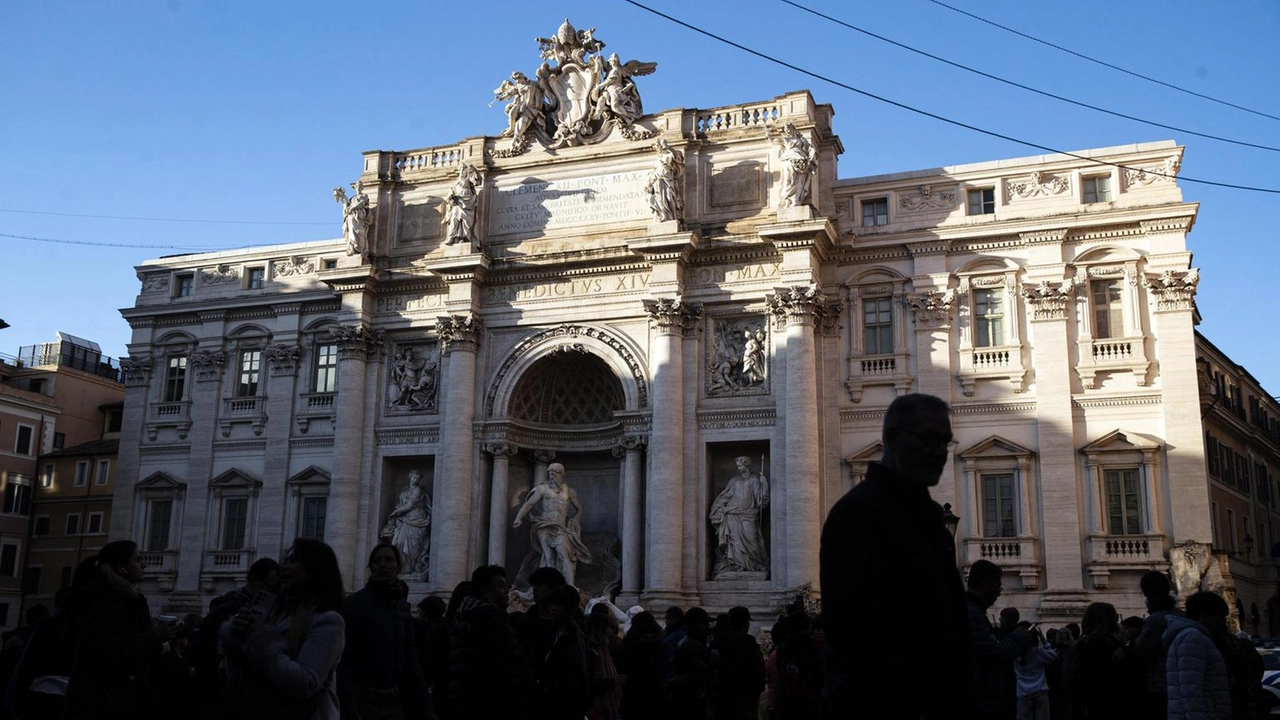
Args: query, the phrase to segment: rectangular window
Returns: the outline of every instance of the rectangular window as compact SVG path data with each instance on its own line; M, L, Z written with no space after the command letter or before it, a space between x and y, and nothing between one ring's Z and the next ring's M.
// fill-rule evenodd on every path
M4 494L4 512L12 514L26 515L29 511L31 490L27 479L11 473Z
M1123 280L1118 279L1113 280L1095 280L1090 283L1092 306L1095 326L1093 334L1094 338L1116 338L1124 336L1123 309L1121 296Z
M170 357L166 372L164 402L177 402L184 399L185 391L185 382L187 371L187 357L183 356Z
M193 294L194 282L194 274L180 274L175 276L174 287L174 293L175 297L189 297Z
M40 594L40 584L42 572L42 568L37 566L29 566L24 573L22 580L23 593L30 595Z
M864 317L864 353L868 355L889 354L894 352L891 298L868 298L863 301Z
M1208 474L1212 477L1220 477L1219 446L1218 441L1211 436L1206 436L1206 456L1208 468Z
M70 587L73 578L74 568L71 566L62 566L60 573L59 585L59 589Z
M1005 317L1005 311L1003 299L1003 291L999 289L980 289L974 291L975 343L976 347L996 347L1004 344L1003 322Z
M1109 176L1099 176L1083 178L1084 203L1094 203L1107 202L1111 201L1110 182Z
M337 259L322 259L322 270L332 270L337 268Z
M17 425L15 441L14 452L19 455L32 455L32 445L34 434L34 427L26 425Z
M314 391L318 393L334 392L336 387L338 352L337 344L324 344L317 347L316 369Z
M65 447L65 433L55 432L53 439L53 447L56 449L61 449Z
M123 412L118 410L109 411L108 418L108 423L107 432L111 433L120 432L122 427Z
M95 484L99 486L104 486L108 484L109 477L110 461L108 460L99 460L97 463L97 470L95 478Z
M983 491L984 537L1017 537L1017 532L1014 475L1010 473L982 475Z
M91 534L97 534L103 532L103 512L91 512L88 517L88 521L86 527L86 533Z
M1236 522L1236 516L1234 510L1227 508L1227 524L1229 547L1229 552L1236 552L1237 548L1237 540L1238 538Z
M304 497L302 507L302 520L299 537L323 541L324 537L327 502L327 497Z
M1108 533L1114 535L1143 535L1142 508L1142 500L1138 468L1120 470L1109 470L1105 472L1109 524Z
M49 533L50 519L47 515L34 517L33 532L33 536L45 536Z
M87 483L87 479L89 471L89 465L88 461L77 461L76 468L73 484L74 487L85 487Z
M16 577L16 571L18 552L18 545L10 543L3 543L0 547L0 576L9 577Z
M244 498L232 498L224 501L223 512L223 529L221 550L239 550L245 547L245 538L248 500Z
M252 267L247 269L246 276L246 287L249 289L262 289L265 278L265 268L261 267Z
M248 350L241 353L240 371L236 394L239 397L257 397L259 389L259 381L262 352L258 350Z
M157 500L150 503L150 512L147 537L146 550L154 552L168 550L172 505L172 500Z
M1222 547L1221 540L1221 532L1219 514L1219 504L1215 501L1211 503L1211 529L1212 539L1214 547L1219 549Z
M878 198L876 199L866 200L862 201L862 226L867 227L879 226L888 224L888 202L887 198Z
M80 513L69 513L66 518L65 534L69 536L74 536L80 534L80 523L81 517Z
M994 214L995 210L995 193L994 188L986 188L984 189L972 189L968 191L968 215L977 215Z
M52 463L47 463L43 466L43 470L41 476L41 486L45 488L49 488L53 485L55 474L55 465Z

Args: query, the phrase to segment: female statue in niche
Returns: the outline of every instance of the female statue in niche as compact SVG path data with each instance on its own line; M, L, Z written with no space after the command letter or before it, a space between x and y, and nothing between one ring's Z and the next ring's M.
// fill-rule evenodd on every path
M751 471L751 458L739 455L735 460L738 472L713 502L709 516L710 521L716 529L717 543L717 555L714 571L716 578L726 572L766 572L768 568L768 553L761 530L761 515L769 500L769 485L763 473L756 474Z
M416 469L409 472L409 484L399 495L396 506L389 515L380 535L400 550L404 559L404 567L400 575L417 579L424 579L429 565L431 501L423 486L423 476Z

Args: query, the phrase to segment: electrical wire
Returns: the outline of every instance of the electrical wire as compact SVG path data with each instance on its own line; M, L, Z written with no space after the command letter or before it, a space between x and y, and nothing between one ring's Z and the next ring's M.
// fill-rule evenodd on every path
M1280 195L1280 189L1250 186L1162 173L1156 170L1133 168L1120 164L1065 151L982 128L908 105L858 88L771 56L690 24L633 0L621 0L629 4L700 34L760 58L813 78L895 107L975 132L1050 153L1063 155L1095 164L1130 170L1140 170L1148 175L1197 184L1256 192Z
M335 223L310 221L302 222L278 221L254 221L211 219L188 219L106 215L71 213L0 208L0 212L52 216L118 220L183 223L222 224L245 225L332 225Z
M28 236L5 233L0 233L0 237L39 242L85 246L144 249L167 249L206 252L216 251L224 248L198 247L167 245L135 244L82 241Z
M1207 95L1141 74L1092 57L1003 25L938 0L927 0L931 3L1024 38L1085 60L1152 83L1206 100L1266 118L1280 121L1280 117Z
M805 6L792 0L777 0L780 2L878 40L980 76L1046 97L1102 113L1155 127L1226 143L1274 152L1280 152L1280 147L1271 146L1233 139L1187 129L1141 118L1072 99L1026 85L952 61L880 35Z

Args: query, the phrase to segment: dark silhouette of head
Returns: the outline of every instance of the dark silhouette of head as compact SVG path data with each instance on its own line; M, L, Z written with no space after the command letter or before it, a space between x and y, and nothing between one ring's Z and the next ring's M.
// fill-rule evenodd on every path
M885 414L882 436L883 450L881 464L892 473L914 485L927 488L937 485L948 458L952 434L948 404L941 399L930 395L915 393L898 397L890 405Z
M751 622L751 615L749 609L743 606L736 606L731 608L728 613L728 626L730 630L742 632L748 632Z
M670 606L665 613L665 622L667 632L683 628L686 620L686 614L684 610L677 606Z
M344 596L343 581L334 550L322 541L298 537L294 542L281 565L281 593L294 603L311 605L318 613L336 609L341 606Z
M471 581L467 580L458 583L453 590L450 597L445 614L446 620L452 620L455 616L464 600L474 594Z
M547 603L553 590L568 585L565 577L559 570L549 567L540 567L532 572L529 576L528 581L533 590L534 602L540 605Z
M1001 610L999 615L1000 625L1002 629L1007 631L1021 625L1020 620L1020 613L1016 608L1010 607L1006 607Z
M276 560L269 558L260 558L251 565L246 580L248 585L260 587L271 592L278 592L279 586L279 564Z
M704 639L708 636L710 629L710 618L707 612L701 607L693 607L684 614L684 628L686 633L691 637L698 639Z
M1000 567L987 560L978 560L970 567L967 582L968 591L983 609L991 607L1002 593L1002 571Z
M471 590L476 597L490 601L501 609L506 609L508 602L508 590L505 567L496 565L486 565L476 568L473 572L471 578Z
M447 609L447 604L443 599L437 596L427 596L418 603L419 615L422 619L433 621L443 618Z
M1089 637L1107 634L1112 634L1118 629L1118 614L1113 604L1102 602L1094 602L1087 606L1082 621L1082 629L1084 636Z
M1230 614L1229 606L1223 598L1217 594L1209 591L1200 591L1188 597L1186 603L1186 614L1189 619L1204 624L1208 621L1219 620L1225 620Z
M661 635L662 629L653 614L647 611L636 614L632 619L630 626L627 632L627 638L651 637Z
M1140 589L1145 598L1148 610L1152 612L1172 610L1176 605L1176 600L1171 594L1171 585L1167 576L1164 572L1153 570L1145 573L1140 580Z

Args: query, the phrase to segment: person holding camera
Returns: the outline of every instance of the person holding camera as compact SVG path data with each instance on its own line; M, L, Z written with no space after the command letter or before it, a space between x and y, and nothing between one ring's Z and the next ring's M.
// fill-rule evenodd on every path
M1016 626L1031 633L1034 641L1022 656L1015 659L1013 666L1016 679L1016 720L1049 720L1050 716L1049 686L1046 674L1046 668L1055 661L1058 655L1057 650L1045 640L1038 626L1024 621Z

